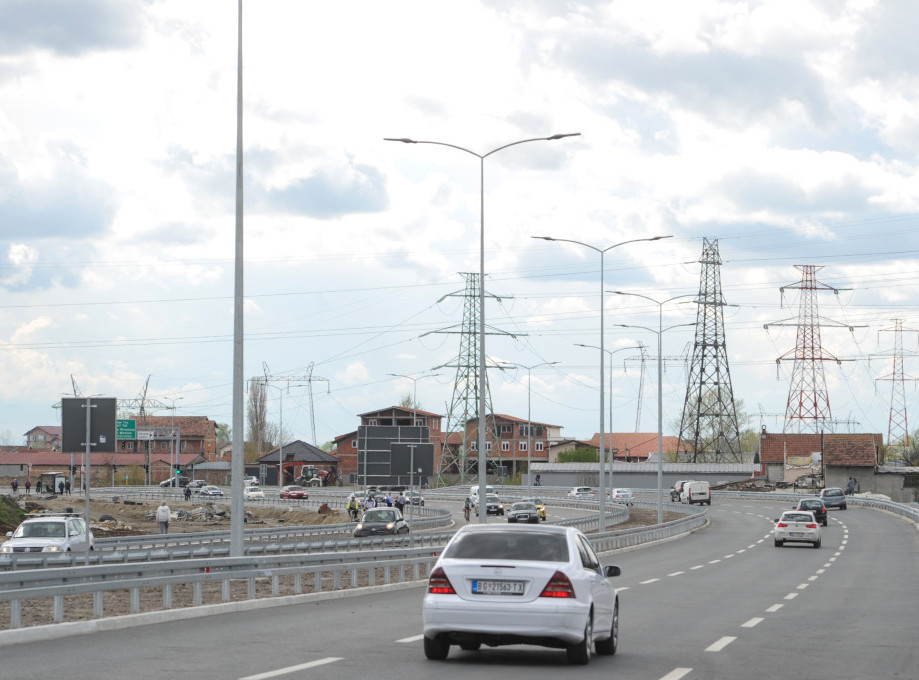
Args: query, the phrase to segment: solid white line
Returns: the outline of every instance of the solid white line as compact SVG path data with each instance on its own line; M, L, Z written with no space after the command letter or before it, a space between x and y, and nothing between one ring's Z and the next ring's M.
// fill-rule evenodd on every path
M344 659L340 657L327 657L327 658L275 670L253 675L243 677L239 680L264 680L295 672L302 670L332 663Z
M783 607L785 605L779 604L775 604L764 610L767 612L773 613L777 611Z
M737 639L736 637L727 636L720 639L705 649L705 651L714 652L718 652L725 648L729 644Z
M397 643L412 643L423 639L423 633L418 635L412 636L396 640Z
M660 680L679 680L694 670L691 668L676 668L664 676L662 676Z
M743 625L740 627L751 628L755 626L764 620L762 617L755 617L742 624Z

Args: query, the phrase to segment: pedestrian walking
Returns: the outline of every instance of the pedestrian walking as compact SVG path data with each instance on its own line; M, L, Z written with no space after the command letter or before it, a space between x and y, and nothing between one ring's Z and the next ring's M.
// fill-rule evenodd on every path
M17 493L19 485L18 479L14 478L11 484L12 487L12 491L14 494Z
M57 487L58 491L58 495L64 495L64 481L60 481Z
M156 516L159 526L159 530L160 534L168 534L169 525L171 517L171 510L164 499L161 504L157 509Z
M36 483L36 490L37 494L41 494L42 492L42 482L40 478Z
M71 483L68 479L65 482L65 489L66 495L71 495Z
M30 494L31 484L30 480L27 479L25 483L26 494Z
M186 486L183 493L185 501L189 501L191 497L192 493L191 492L191 488L188 486Z

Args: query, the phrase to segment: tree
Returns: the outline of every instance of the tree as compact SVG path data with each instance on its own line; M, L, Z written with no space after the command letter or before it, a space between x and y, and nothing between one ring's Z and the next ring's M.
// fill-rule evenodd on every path
M558 453L558 462L562 463L577 462L599 462L599 454L597 450L589 447L579 447L571 451Z
M217 426L216 439L218 447L232 442L232 429L228 423L218 423Z
M403 397L399 403L399 406L407 408L415 408L412 395L413 394L409 393Z
M256 458L268 448L267 431L268 424L267 419L267 391L265 381L259 378L252 378L249 384L249 393L247 407L247 426L248 430L246 442L246 456Z

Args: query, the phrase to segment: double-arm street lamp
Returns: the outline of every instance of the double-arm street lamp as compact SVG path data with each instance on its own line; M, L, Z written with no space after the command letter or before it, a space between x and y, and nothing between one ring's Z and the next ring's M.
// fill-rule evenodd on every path
M605 457L604 404L604 376L605 370L604 363L605 357L604 334L604 256L607 251L629 243L661 240L672 236L658 236L625 241L603 248L598 247L576 240L543 236L533 236L532 238L550 241L571 243L583 246L597 252L600 256L600 391L599 417L600 421L600 438L598 459L600 463L599 490L600 499L599 504L598 531L605 531L606 521L606 494L603 470L603 462Z
M613 473L612 468L615 461L615 450L613 446L613 408L612 404L613 386L613 368L612 355L622 351L629 350L642 349L642 345L631 346L620 348L613 350L606 350L597 346L575 343L576 346L593 349L598 349L610 356L608 419L610 436L609 457L608 456L609 464L601 460L601 475L605 474L608 467L609 482L608 487L611 491L614 487L613 482Z
M384 141L391 141L409 144L430 144L449 147L479 158L480 190L480 243L479 318L478 395L478 436L477 440L478 454L477 460L479 485L479 499L486 499L487 473L487 466L485 433L486 407L485 399L486 383L485 328L485 264L484 171L484 163L485 159L502 150L526 143L540 141L552 141L580 135L580 133L554 134L547 137L529 138L508 143L481 154L461 146L445 142L426 140L416 140L409 138L384 138ZM487 505L483 500L478 506L479 523L487 523Z
M617 326L628 328L639 328L657 334L658 374L658 463L657 479L658 487L658 524L663 524L663 493L662 470L663 453L662 440L662 367L663 363L662 352L662 336L664 331L683 326L695 326L695 322L674 325L667 328L662 328L662 312L664 304L674 300L689 297L695 297L694 294L676 296L660 301L642 294L619 291L610 291L618 295L639 297L659 305L659 324L657 330L643 326L621 324Z

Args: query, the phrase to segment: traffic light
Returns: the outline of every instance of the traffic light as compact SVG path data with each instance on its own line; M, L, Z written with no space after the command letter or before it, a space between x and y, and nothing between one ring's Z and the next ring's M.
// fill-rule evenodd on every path
M75 465L71 465L70 468L70 473L71 475L75 475L76 473L76 467Z
M112 467L112 469L113 473L117 472L118 467L117 464L113 464Z
M181 476L182 473L180 468L179 470L177 467L176 472L176 476Z
M149 466L148 464L144 464L143 468L144 468L145 473L148 473L149 471Z

